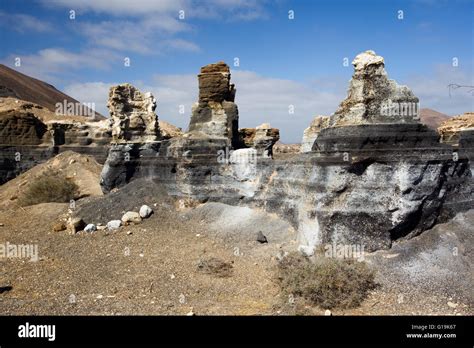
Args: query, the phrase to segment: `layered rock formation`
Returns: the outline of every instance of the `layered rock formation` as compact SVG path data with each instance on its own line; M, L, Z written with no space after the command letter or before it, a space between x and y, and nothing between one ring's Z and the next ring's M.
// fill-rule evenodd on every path
M201 68L201 72L198 76L199 84L199 101L192 107L192 115L188 131L192 133L199 132L211 137L229 139L234 146L238 140L238 110L237 106L234 102L235 96L235 86L229 82L231 76L229 66L223 62L217 63L208 65Z
M139 160L143 157L145 159L155 156L159 148L161 136L159 125L158 117L155 112L156 106L156 100L150 92L143 93L133 86L129 84L121 84L110 88L108 106L111 118L112 140L110 150L101 175L101 186L105 192L109 191L113 187L121 186L127 183L132 175L137 175L136 173L143 166L139 165L145 160Z
M0 98L0 184L12 179L21 173L45 161L59 153L70 150L81 153L94 156L98 162L104 163L108 152L108 144L110 140L110 131L105 120L98 122L87 122L88 119L81 116L67 116L57 115L39 105L11 98Z
M160 135L158 118L155 113L156 105L156 100L150 92L144 94L130 84L121 84L110 88L108 106L110 113L112 128L113 143L134 142L147 142L159 140Z
M445 121L438 127L438 131L441 136L441 142L454 145L459 145L460 140L463 136L467 136L467 133L474 131L474 112L467 112L462 115L459 115Z
M388 79L387 74L384 68L384 58L376 55L374 51L367 51L358 55L352 63L354 66L354 73L350 82L348 93L348 97L344 100L331 118L331 126L385 123L418 123L419 119L418 110L418 98L405 86L400 86L394 81Z
M272 157L273 153L273 147L280 137L279 129L271 127L269 123L265 123L255 128L243 128L239 129L239 133L241 145L238 147L255 148L260 156Z
M325 128L329 126L329 122L330 120L328 116L316 116L313 120L309 127L304 130L300 151L303 153L312 151L312 147L321 129Z
M140 145L127 143L131 151L135 150L131 164L111 150L108 161L116 161L124 180L115 181L105 168L103 174L105 191L139 177L151 177L165 185L170 195L201 201L216 201L234 205L257 207L286 219L298 230L298 241L305 253L311 254L319 243L360 244L367 251L389 248L394 240L412 237L459 212L473 207L474 197L469 158L449 145L439 143L439 135L418 122L417 107L410 113L404 112L404 103L417 103L417 99L407 87L400 86L387 78L382 57L368 50L354 59L355 70L348 96L319 132L312 146L312 151L281 160L257 154L256 141L261 135L262 143L276 139L268 134L269 125L261 129L241 131L246 147L233 146L237 118L227 114L221 120L210 105L220 105L233 97L234 88L229 86L228 73L223 63L201 71L211 82L200 83L200 102L191 119L190 132L180 137L156 142L153 148L148 147L146 151L140 150Z

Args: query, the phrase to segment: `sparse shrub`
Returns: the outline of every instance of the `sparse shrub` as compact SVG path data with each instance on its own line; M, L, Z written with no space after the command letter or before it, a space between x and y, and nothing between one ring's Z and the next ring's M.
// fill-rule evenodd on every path
M279 262L279 279L283 292L287 295L300 296L324 309L339 308L350 308L357 307L366 297L369 290L375 288L374 273L367 267L365 263L352 260L334 258L318 257L314 262L296 253L292 253Z
M23 191L18 199L18 203L22 206L32 205L41 203L54 202L63 203L68 202L76 197L78 190L78 186L71 180L67 178L62 174L59 174L49 170L34 180L24 192Z

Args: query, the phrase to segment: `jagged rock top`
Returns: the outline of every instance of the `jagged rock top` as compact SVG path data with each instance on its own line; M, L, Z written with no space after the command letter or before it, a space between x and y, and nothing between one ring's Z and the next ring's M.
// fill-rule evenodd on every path
M113 142L141 141L139 142L156 141L160 136L158 117L155 113L156 104L156 100L150 92L146 93L141 92L130 84L126 83L110 87L108 106L110 112L112 127Z
M356 56L353 61L354 69L354 73L350 82L347 98L342 102L337 110L331 117L330 126L338 126L368 124L376 124L419 123L418 108L418 99L408 87L399 85L393 80L388 79L387 74L384 68L384 59L373 51L366 51Z
M228 65L224 62L223 61L219 61L219 62L211 64L201 67L201 71L200 69L201 74L208 73L230 73L230 69Z
M379 66L384 65L384 58L375 54L375 52L371 50L368 50L356 56L352 63L354 66L355 71L358 72L366 70L369 66Z
M216 63L207 65L201 68L200 74L198 75L199 85L199 104L207 104L210 102L220 103L224 101L229 101L233 102L235 98L235 89L233 84L230 84L230 79L231 75L229 66L223 62Z

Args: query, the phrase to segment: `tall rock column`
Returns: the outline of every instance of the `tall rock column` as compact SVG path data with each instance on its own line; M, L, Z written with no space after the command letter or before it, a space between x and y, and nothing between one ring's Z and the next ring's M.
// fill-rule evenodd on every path
M188 132L193 133L199 132L209 137L216 138L228 138L234 147L238 141L238 110L237 106L234 102L235 94L235 86L229 82L231 76L229 66L223 62L207 65L201 68L200 74L198 75L199 85L199 101L193 106L191 119Z
M111 118L110 123L112 134L111 146L101 176L101 187L104 192L108 192L113 188L122 186L129 182L132 178L153 176L157 165L156 160L161 144L161 136L158 119L155 113L156 101L151 93L143 93L130 84L121 84L110 88L108 104Z
M349 86L347 98L342 102L337 110L331 117L331 126L336 126L370 124L405 123L419 123L418 110L418 99L407 86L398 85L395 81L389 79L384 68L384 58L380 56L376 55L374 51L368 50L356 56L352 63L354 67L354 72Z
M110 87L108 106L110 113L112 125L112 135L114 143L139 142L147 142L159 140L160 136L158 117L155 113L156 104L156 100L150 92L142 93L129 83Z

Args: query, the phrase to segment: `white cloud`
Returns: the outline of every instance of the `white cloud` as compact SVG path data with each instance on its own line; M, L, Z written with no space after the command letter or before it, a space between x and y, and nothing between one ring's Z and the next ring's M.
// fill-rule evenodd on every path
M4 64L10 66L19 71L30 76L43 80L52 82L58 80L58 75L85 68L108 69L110 62L117 60L119 57L110 52L99 49L95 49L76 53L59 48L47 48L39 51L35 54L23 55L12 54L0 61ZM18 66L13 66L18 57L22 65Z
M42 33L49 32L53 31L53 26L48 22L39 19L29 15L22 14L8 13L0 11L0 26L11 28L18 32L23 33Z
M128 0L40 0L45 6L52 7L63 7L63 8L109 14L115 16L139 16L150 17L160 14L168 14L174 18L178 17L179 11L184 10L186 18L215 18L231 20L253 20L267 16L264 7L265 0L136 0L132 1Z
M306 83L263 76L251 71L232 71L232 82L237 86L236 101L239 108L239 127L254 127L267 121L274 127L279 128L283 142L290 143L300 142L303 131L308 126L315 115L330 115L336 110L340 102L345 98L348 85L347 77L325 77ZM150 83L134 82L141 91L151 91L157 99L157 113L160 118L186 129L189 123L191 112L191 107L198 97L198 82L195 74L185 74L181 75L156 75ZM447 86L449 83L472 84L467 74L459 70L451 70L445 67L438 67L430 76L415 76L401 82L408 85L420 99L421 107L427 107L452 115L472 110L472 95L465 91L457 90L449 97ZM83 102L95 102L98 111L107 114L106 107L108 89L112 84L96 82L92 83L70 85L66 89L66 93ZM185 105L185 114L179 114L180 105ZM294 114L289 113L289 105L294 105Z
M473 95L469 93L469 89L462 89L452 90L450 96L448 85L453 83L461 85L467 85L474 86L473 75L469 72L469 68L465 69L461 67L453 67L449 65L439 65L434 67L433 72L427 75L413 75L407 78L406 84L420 100L420 108L430 108L449 115L455 115L474 110L473 103Z
M44 5L50 7L61 7L74 10L90 11L98 13L105 13L113 15L145 15L153 13L177 12L184 7L184 3L188 1L178 0L161 0L157 1L151 0L81 0L40 0Z
M163 20L156 18L152 21L149 18L142 21L127 21L123 20L105 21L99 23L83 22L78 27L79 33L87 38L90 43L97 46L119 51L127 51L142 54L159 54L169 49L189 51L198 51L199 47L194 43L183 39L173 38L173 33L188 30L189 26L174 19L163 17Z
M341 86L338 92L326 87L319 81L313 86L290 80L270 78L262 76L250 71L235 71L232 75L232 82L236 84L237 91L236 102L239 108L239 121L240 127L254 127L267 121L273 126L279 128L284 142L300 142L303 131L310 123L315 114L330 114L335 110L339 102L343 99L345 86ZM198 95L198 82L195 74L188 74L184 75L156 75L151 84L135 83L141 91L151 91L157 99L157 113L160 118L170 122L184 129L188 127L193 103L197 101ZM99 82L90 83L69 85L65 89L66 93L83 102L96 102L96 111L104 112L108 94L108 88L112 85ZM180 105L184 105L185 111L184 115L179 113ZM294 105L294 114L289 113L289 105Z
M109 114L107 107L107 103L109 91L110 87L118 83L91 82L86 83L76 83L68 85L64 89L64 93L70 96L83 103L95 103L95 111L107 117Z

